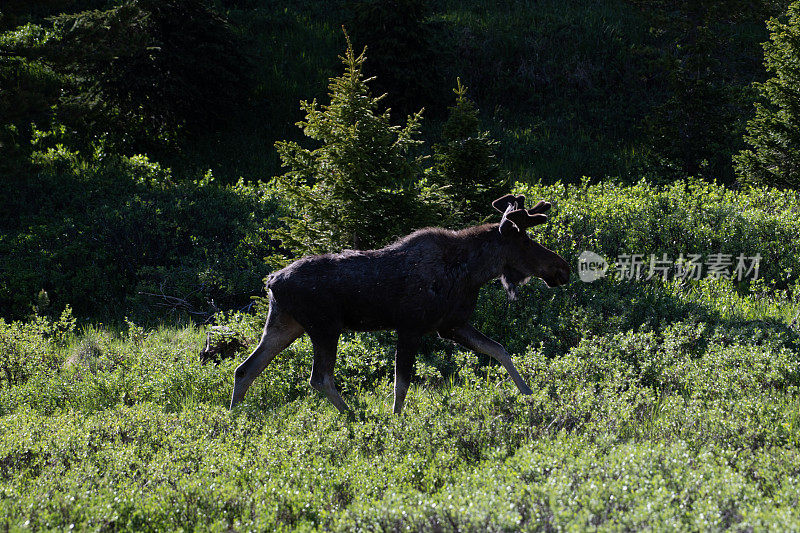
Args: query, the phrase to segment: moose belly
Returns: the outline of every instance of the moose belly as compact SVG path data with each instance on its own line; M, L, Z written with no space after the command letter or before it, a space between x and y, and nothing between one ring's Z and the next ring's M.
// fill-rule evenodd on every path
M367 302L354 302L342 302L342 319L344 328L361 331L404 328L415 329L429 329L425 327L436 320L436 313L431 309L424 309L414 306L409 306L396 302L389 303Z
M423 332L435 331L444 323L456 322L461 323L467 321L474 308L475 298L464 293L461 298L447 298L432 294L415 294L416 291L406 291L392 298L364 297L358 296L340 300L343 326L348 329L363 331L387 329L405 329Z

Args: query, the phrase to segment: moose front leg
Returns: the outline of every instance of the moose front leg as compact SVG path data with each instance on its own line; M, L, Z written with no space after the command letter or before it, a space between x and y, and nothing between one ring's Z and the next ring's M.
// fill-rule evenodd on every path
M270 296L270 309L264 330L260 341L258 345L247 359L237 367L235 374L234 385L230 407L232 409L243 400L245 394L252 383L264 370L273 359L277 355L303 334L304 330L292 317L281 311L274 298Z
M509 374L521 393L526 396L532 394L531 390L519 374L514 366L510 356L503 346L483 334L472 326L467 324L445 331L440 331L439 335L443 337L454 341L468 348L480 353L490 356L502 364Z
M414 334L402 332L398 332L397 346L395 360L394 404L393 409L394 414L400 414L402 410L412 375L416 354L419 347L420 337Z

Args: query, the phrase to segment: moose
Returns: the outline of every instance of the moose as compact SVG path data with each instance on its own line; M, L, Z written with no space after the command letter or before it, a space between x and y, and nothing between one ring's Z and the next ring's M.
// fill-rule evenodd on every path
M551 204L542 200L526 211L523 196L508 194L491 203L502 215L501 223L490 223L455 231L438 228L421 229L381 249L364 251L346 250L340 253L305 257L270 275L266 283L269 294L269 312L260 342L249 357L237 367L230 409L241 402L251 384L275 357L305 332L309 335L314 350L310 385L325 395L341 413L353 414L337 390L333 378L339 337L343 330L397 330L393 412L401 413L412 375L416 354L423 335L433 332L477 352L488 355L502 364L521 393L526 396L533 393L517 371L510 356L503 346L483 334L468 323L476 305L480 287L498 276L510 299L516 299L516 287L533 276L541 278L549 288L566 284L570 274L569 265L561 256L532 240L526 232L528 228L545 223Z

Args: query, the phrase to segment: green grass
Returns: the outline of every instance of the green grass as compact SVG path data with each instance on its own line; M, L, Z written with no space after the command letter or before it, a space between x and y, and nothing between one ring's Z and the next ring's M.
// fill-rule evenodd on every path
M690 283L603 280L547 290L539 281L523 288L517 302L506 302L502 289L491 284L482 292L474 324L506 345L535 394L523 399L498 364L432 337L424 345L402 417L392 416L393 334L346 334L340 342L335 380L357 415L355 421L344 418L307 384L312 358L310 342L304 337L275 359L234 412L227 410L234 368L258 340L264 315L233 314L221 319L247 344L234 359L204 365L198 355L206 334L203 327L75 325L68 315L53 323L46 320L0 324L0 526L11 528L100 530L233 529L496 531L617 530L797 530L800 465L800 344L797 331L796 287L783 277L796 269L795 195L767 189L736 193L698 182L658 188L643 183L627 187L606 185L527 187L520 191L556 201L552 222L538 237L573 260L579 246L569 234L601 253L689 246L704 252L723 246L772 252L777 263L764 266L765 281L737 286L727 280ZM684 239L676 244L651 232L654 226L674 227Z
M34 376L25 385L4 389L0 447L4 525L52 528L155 530L177 526L210 530L255 528L464 530L570 529L597 526L603 529L791 529L797 527L798 424L797 345L777 334L751 335L736 328L686 320L673 323L664 333L632 332L583 337L577 346L551 359L534 346L514 357L535 392L529 400L520 398L498 367L481 365L473 355L438 347L422 358L431 366L454 360L459 368L445 379L430 376L413 386L402 418L391 415L390 346L356 334L343 343L338 379L359 420L349 422L305 384L310 367L309 343L304 340L281 356L254 387L244 405L231 414L225 409L235 362L203 366L196 357L203 333L195 328L144 331L138 340L96 327L81 333L61 352L65 355L96 345L97 365ZM61 393L62 403L55 409L47 394ZM367 367L378 376L367 380L356 370Z

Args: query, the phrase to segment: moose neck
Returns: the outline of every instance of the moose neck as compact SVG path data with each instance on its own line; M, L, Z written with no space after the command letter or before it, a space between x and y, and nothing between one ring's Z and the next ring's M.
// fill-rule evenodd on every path
M466 281L468 285L476 289L501 275L505 255L502 244L502 238L499 231L499 225L496 223L468 228L457 233L463 240L461 249L462 261L466 266Z

